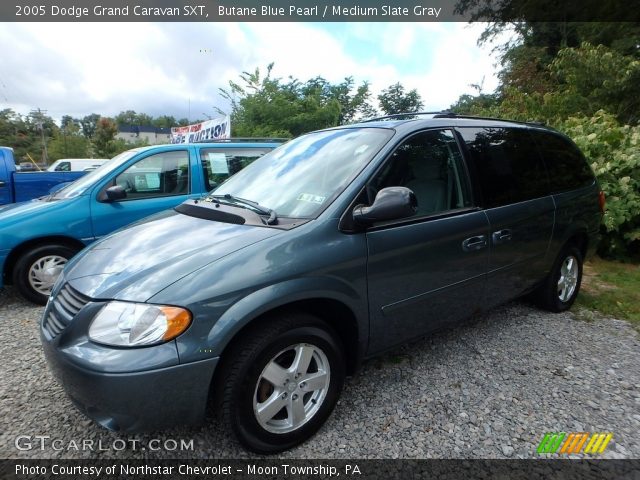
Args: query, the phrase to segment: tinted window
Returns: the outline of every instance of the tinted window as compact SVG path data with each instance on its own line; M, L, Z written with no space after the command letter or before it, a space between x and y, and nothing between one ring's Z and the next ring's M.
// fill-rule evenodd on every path
M483 197L483 207L490 208L515 203L547 195L548 191L548 178L539 154L531 136L527 130L512 128L459 128L474 163Z
M412 190L416 195L418 206L417 216L423 216L470 205L467 180L460 153L452 132L448 130L431 130L414 135L397 148L381 171L368 186L370 201L374 198L376 193L383 188L394 186L403 186Z
M209 191L215 188L230 176L236 173L269 151L271 149L235 149L209 148L201 150L200 154L202 163L206 190Z
M549 173L550 184L552 192L556 192L568 190L581 187L592 183L594 179L593 173L581 152L572 142L562 136L547 132L539 131L533 131L532 134L536 140Z
M168 151L146 157L133 165L116 177L116 184L122 186L127 193L127 199L161 196L181 195L189 193L189 152L185 151Z

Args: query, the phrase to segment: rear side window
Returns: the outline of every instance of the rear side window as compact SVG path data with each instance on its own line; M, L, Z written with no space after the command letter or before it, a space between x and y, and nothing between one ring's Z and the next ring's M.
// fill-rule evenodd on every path
M547 132L533 130L532 135L536 140L549 173L550 187L552 193L560 192L578 188L591 184L594 180L594 176L586 160L578 148L570 141L562 136Z
M549 191L547 174L533 139L526 129L512 128L458 128L465 142L475 167L483 198L484 208L492 208L528 200L548 195Z
M256 148L246 149L209 148L207 149L202 149L200 154L202 164L206 190L209 191L215 188L229 177L247 166L257 159L270 151L270 149L260 149Z

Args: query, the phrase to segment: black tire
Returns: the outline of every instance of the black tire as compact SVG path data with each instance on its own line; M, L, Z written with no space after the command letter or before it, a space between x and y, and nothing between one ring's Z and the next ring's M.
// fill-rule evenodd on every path
M562 312L568 310L574 302L580 290L583 268L583 259L580 251L575 245L566 245L558 256L547 278L534 294L534 298L540 307L553 312ZM575 263L577 268L577 273L571 276L575 278L575 286L571 292L567 291L565 296L562 293L562 289L559 284L560 280L563 275L563 265L566 271L566 263L572 259Z
M24 298L36 304L45 305L49 295L45 293L45 285L49 282L43 282L40 289L33 286L38 284L36 279L30 279L34 272L35 265L50 256L55 270L64 265L62 260L54 260L57 259L64 259L64 263L74 256L78 250L63 245L53 244L36 246L35 247L23 253L16 263L13 272L13 283Z
M286 450L308 439L320 428L333 410L342 388L345 374L345 364L342 346L336 335L326 324L315 317L304 313L287 313L263 321L240 338L230 353L223 358L222 371L218 388L222 389L220 412L227 429L231 430L239 442L248 449L256 453L271 454ZM298 351L294 347L306 352L313 351L312 356L304 375L297 379L293 379L293 374L278 387L264 379L262 375L268 365L279 364L285 372L290 360L292 368ZM262 405L266 405L270 399L286 404L268 420L268 424L262 425L254 408L260 407L260 396L263 400ZM321 376L327 369L322 367L329 366L328 385L313 392L301 390L305 384L302 380L314 374ZM304 405L303 423L296 427L294 423L293 402L296 398ZM290 420L293 425L286 425Z

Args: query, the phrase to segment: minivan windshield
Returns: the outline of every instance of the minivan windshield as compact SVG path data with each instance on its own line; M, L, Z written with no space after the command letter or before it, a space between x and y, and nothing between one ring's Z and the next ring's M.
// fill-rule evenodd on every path
M317 216L353 179L393 135L393 130L382 128L346 128L317 132L302 136L287 143L260 158L227 180L210 193L216 196L229 195L257 202L262 207L274 210L279 217L311 218Z
M57 200L72 198L83 194L89 187L93 185L96 180L103 178L139 152L141 149L133 149L121 153L94 170L84 175L74 182L59 190L54 193L51 198Z

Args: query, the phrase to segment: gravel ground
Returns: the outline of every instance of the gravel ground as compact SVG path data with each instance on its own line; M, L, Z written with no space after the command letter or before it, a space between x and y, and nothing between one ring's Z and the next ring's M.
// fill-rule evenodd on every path
M524 458L539 457L535 449L546 431L614 432L604 458L640 458L640 338L637 331L623 321L613 319L577 320L572 313L550 314L523 303L513 303L497 309L461 327L406 346L380 358L367 362L356 376L348 380L336 410L318 434L304 444L283 454L281 458ZM41 350L37 325L42 309L22 301L10 288L0 292L0 458L217 458L226 457L245 458L251 456L219 432L215 420L210 417L200 429L180 428L148 435L123 437L106 431L78 413L46 367ZM21 451L14 446L19 435L31 436L32 449ZM179 444L193 440L193 448L181 451ZM94 442L82 452L83 441ZM36 435L47 436L42 440L34 439Z

